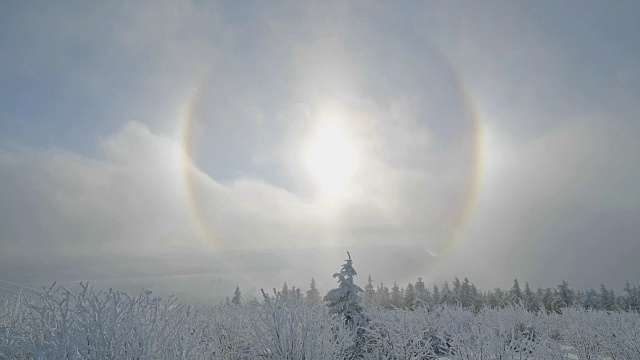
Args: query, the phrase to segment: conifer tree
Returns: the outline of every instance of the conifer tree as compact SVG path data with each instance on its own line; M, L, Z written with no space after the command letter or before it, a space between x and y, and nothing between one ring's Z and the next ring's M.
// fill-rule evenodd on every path
M452 292L447 281L446 280L442 287L440 297L440 303L443 304L453 305L455 304L455 300Z
M537 305L539 310L543 310L544 309L543 300L544 295L544 291L540 286L536 291L536 298L538 305Z
M505 307L508 303L508 301L509 301L507 292L506 292L499 288L495 288L494 290L494 294L497 308L501 308Z
M381 282L376 292L377 296L377 301L378 305L383 307L386 308L390 308L391 306L391 298L389 288L387 287L382 283Z
M599 307L598 300L598 295L596 291L592 288L585 292L585 296L583 302L583 304L584 308L589 309L598 309Z
M391 304L393 307L400 308L402 305L402 298L401 294L400 289L396 282L394 282L394 285L391 290Z
M550 288L546 288L543 293L541 301L543 305L545 310L547 313L551 313L555 311L554 301L554 297L551 289Z
M609 311L611 310L615 310L616 306L615 301L615 295L613 291L614 290L608 290L604 284L601 284L600 300L601 304L601 310L605 310Z
M416 293L413 284L409 283L404 293L404 305L403 303L404 308L409 309L407 310L412 310L415 308L416 304Z
M472 298L474 311L477 313L483 306L484 304L484 299L481 293L477 290L476 286L472 283L470 286L471 290L471 296Z
M362 302L361 298L358 294L363 291L359 286L354 283L353 278L357 273L353 267L351 257L347 251L348 256L340 272L334 274L333 277L338 279L338 288L330 290L324 298L324 300L327 304L330 314L336 314L340 316L344 319L345 323L351 326L357 326L364 321Z
M320 303L321 299L320 294L316 286L316 282L314 278L312 278L310 284L310 288L306 293L306 299L305 299L307 303L313 303L311 304Z
M512 287L509 292L510 300L510 302L514 303L518 303L523 301L524 299L519 283L517 279L514 279L514 283Z
M420 277L414 286L416 294L416 306L427 306L431 305L429 300L429 294L424 282L423 282L421 277Z
M459 299L461 306L462 306L466 308L473 308L474 306L474 299L472 293L471 285L469 280L465 277L461 285L460 284Z
M241 293L239 287L240 286L236 286L233 297L231 301L231 304L236 305L240 305L241 303Z
M640 288L636 286L631 287L630 283L627 280L623 289L626 294L624 297L625 306L625 310L636 311L640 310Z
M288 298L290 294L290 291L288 286L286 282L284 282L281 292L281 296L285 297L283 298Z
M496 308L500 307L500 300L495 292L491 290L489 290L486 297L487 305L491 308L496 309Z
M452 283L452 296L454 300L454 302L459 303L461 303L461 285L460 281L458 277L454 277L454 279Z
M531 290L529 285L528 282L525 282L525 287L523 295L524 297L525 305L528 311L537 312L539 311L538 301L536 298L536 294Z
M437 306L438 305L442 303L441 294L440 296L440 291L437 285L434 285L433 288L432 299L433 297L433 305Z
M367 283L364 288L364 305L366 306L370 306L374 304L375 302L375 290L372 281L371 275L369 275Z
M558 294L558 298L561 307L568 307L573 306L575 294L569 287L569 284L563 279L561 283L557 286Z

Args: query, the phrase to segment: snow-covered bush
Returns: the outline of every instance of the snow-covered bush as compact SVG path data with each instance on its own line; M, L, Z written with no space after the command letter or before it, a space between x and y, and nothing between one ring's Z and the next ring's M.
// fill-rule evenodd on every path
M435 311L434 316L440 319L442 330L450 340L450 358L463 360L482 359L560 359L566 357L559 343L539 334L543 333L536 326L535 315L520 306L509 306L503 309L484 308L477 315L469 310L459 307L443 306Z
M368 321L364 328L364 336L365 342L363 352L365 359L393 359L397 360L406 359L435 359L436 355L431 343L434 330L431 326L430 320L426 309L420 308L414 311L395 309L390 310L379 308L369 308L366 313Z
M353 344L353 333L341 320L330 317L324 308L318 304L307 304L299 299L282 296L278 293L271 297L263 293L264 303L254 305L254 321L251 327L250 339L252 344L254 355L266 358L282 360L287 359L341 359L347 357L349 349Z
M580 359L599 359L607 357L614 359L640 359L640 315L636 312L613 312L585 309L575 307L564 309L559 322L563 325L560 332L563 340L573 348Z
M202 324L200 328L203 334L201 340L207 347L206 351L211 354L211 358L218 359L233 360L246 358L250 358L252 348L250 336L250 330L253 324L256 313L253 307L248 305L242 306L216 306L205 309L201 309L201 316L199 320Z
M3 312L9 310L13 315L1 317L0 326L6 336L2 337L0 352L3 358L67 359L173 358L177 359L198 358L199 349L202 345L200 339L196 338L198 331L194 326L197 312L185 305L178 305L173 297L165 300L158 297L152 297L148 291L136 297L116 291L96 292L87 284L82 284L83 289L75 294L61 287L52 286L41 293L34 300L24 297L15 298L12 302L3 301Z
M571 347L579 359L600 359L606 356L607 350L606 338L603 333L604 322L607 312L586 310L578 308L565 308L560 316L557 317L557 322L560 326L558 330L563 341Z
M431 359L442 358L462 360L492 359L568 359L567 350L581 359L640 359L640 315L636 312L612 312L566 307L560 314L533 313L520 306L509 306L503 309L484 308L477 312L471 309L446 305L433 308L419 307L414 310L375 307L363 308L362 319L358 326L344 321L344 317L331 315L326 307L314 302L305 302L294 296L264 295L263 302L251 301L239 305L196 307L180 304L172 297L165 299L153 296L147 290L136 296L116 291L97 291L83 283L81 291L75 293L55 285L32 297L23 295L0 298L0 359L222 359L231 360L254 359L301 359L312 360L335 359Z
M0 359L12 359L22 357L25 348L29 341L31 334L30 330L27 326L27 319L29 298L22 294L15 296L7 296L0 298Z
M640 314L636 311L631 311L627 312L609 312L605 321L608 327L603 334L611 334L607 340L610 345L608 348L608 356L614 359L640 359Z

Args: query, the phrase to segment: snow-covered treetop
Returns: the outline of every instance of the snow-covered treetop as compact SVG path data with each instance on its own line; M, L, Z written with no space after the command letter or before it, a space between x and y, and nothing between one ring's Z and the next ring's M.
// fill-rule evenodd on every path
M362 300L358 293L363 291L359 286L354 283L353 278L357 273L353 267L351 257L347 251L348 256L340 272L333 275L334 278L338 278L338 288L330 290L324 298L324 300L329 308L329 314L338 314L344 317L345 321L350 324L359 323L363 320L362 309Z

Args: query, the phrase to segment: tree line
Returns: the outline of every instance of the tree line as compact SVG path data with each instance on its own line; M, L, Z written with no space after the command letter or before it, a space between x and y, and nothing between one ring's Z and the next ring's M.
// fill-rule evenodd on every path
M447 280L441 285L427 286L420 277L416 282L400 286L395 281L391 289L383 283L375 284L370 274L366 283L358 294L362 297L364 306L375 306L389 309L393 308L411 310L421 307L431 308L442 305L459 306L477 311L485 307L496 309L518 304L533 312L544 311L548 313L559 313L563 308L577 306L587 309L611 311L625 310L630 311L640 311L640 286L626 282L622 294L618 294L603 284L597 289L579 290L572 289L566 280L554 287L531 289L527 281L522 287L518 279L514 279L513 284L509 289L496 288L484 291L479 290L466 276L462 281L455 276L450 284ZM296 286L289 287L286 282L277 293L284 297L297 298L310 303L321 303L323 297L317 287L315 279L311 278L308 290L304 291ZM242 298L240 290L237 286L231 301L227 297L227 303L239 304Z
M239 286L226 306L200 306L178 303L176 298L161 299L147 290L136 296L114 290L96 291L87 282L77 293L54 285L30 296L23 293L0 298L0 359L115 359L119 358L188 359L382 359L433 360L445 357L454 360L499 359L541 360L562 359L640 359L640 313L636 311L606 311L576 307L579 296L565 281L550 291L561 311L536 312L526 308L526 293L539 293L523 289L516 280L511 289L500 292L506 300L494 308L487 306L478 307L491 292L479 292L467 278L427 289L422 280L385 292L384 286L374 287L372 278L363 289L354 282L356 274L351 257L347 252L348 258L334 277L338 285L321 298L313 278L308 291L284 285L282 290L268 294L262 290L262 301L251 299L243 302ZM620 309L633 303L605 288L604 294ZM378 295L388 296L389 301L397 301L398 306L377 303ZM624 292L637 295L638 288L627 285ZM371 303L365 307L363 297Z

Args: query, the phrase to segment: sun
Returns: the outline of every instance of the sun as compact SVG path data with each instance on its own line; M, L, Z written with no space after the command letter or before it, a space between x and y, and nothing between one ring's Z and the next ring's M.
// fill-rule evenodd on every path
M334 198L343 196L349 185L357 168L359 160L359 156L356 145L347 131L336 122L326 122L319 125L311 135L306 144L303 154L303 161L313 180L317 187L321 192L323 196Z

